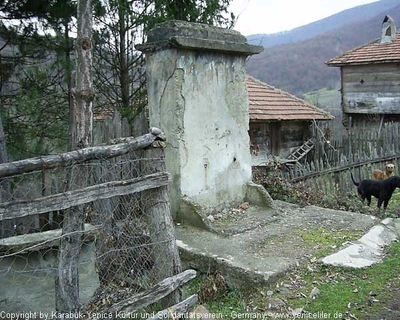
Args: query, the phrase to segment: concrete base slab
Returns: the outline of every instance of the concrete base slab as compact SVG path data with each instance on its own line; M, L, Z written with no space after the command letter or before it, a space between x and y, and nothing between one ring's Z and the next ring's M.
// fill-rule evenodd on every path
M273 220L264 219L270 212L260 208L246 212L251 217L245 217L228 223L229 229L233 230L235 223L239 226L245 221L257 221L257 216L266 223L256 225L251 229L243 229L238 233L226 235L221 232L217 233L182 225L177 227L177 241L184 267L193 268L206 273L219 270L225 278L230 287L251 287L258 284L266 284L274 282L278 277L306 259L310 259L316 249L311 247L304 242L300 235L301 231L309 230L322 227L333 232L340 230L367 231L378 222L376 218L372 216L349 212L332 210L311 206L303 208L280 201L274 201L274 211Z
M376 263L381 262L384 256L384 248L397 239L400 234L400 219L394 219L388 218L383 220L380 224L373 227L362 237L347 247L322 259L322 264L355 268L361 268L370 266Z

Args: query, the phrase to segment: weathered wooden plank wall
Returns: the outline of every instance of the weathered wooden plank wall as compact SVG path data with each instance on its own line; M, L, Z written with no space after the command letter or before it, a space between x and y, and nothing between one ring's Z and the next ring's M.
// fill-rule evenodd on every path
M386 64L371 64L363 66L346 66L342 67L343 97L344 104L343 108L346 113L377 114L387 114L389 113L398 114L398 106L400 102L400 92L398 89L400 85L400 76L398 70L398 66L396 63Z

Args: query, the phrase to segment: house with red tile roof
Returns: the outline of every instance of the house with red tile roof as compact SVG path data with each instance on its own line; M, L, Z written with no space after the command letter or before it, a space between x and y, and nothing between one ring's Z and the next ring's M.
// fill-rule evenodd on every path
M398 32L397 34L395 21L389 16L385 16L382 24L381 37L371 42L351 50L326 62L327 66L340 67L341 75L341 95L343 115L343 123L347 128L352 127L361 127L382 126L384 122L395 121L400 121L400 36Z
M251 76L247 76L246 80L248 93L249 107L249 133L252 149L253 161L259 162L273 156L285 158L293 151L305 143L311 136L310 126L315 121L323 121L330 120L334 118L331 114L314 106L303 100L284 91L257 80Z

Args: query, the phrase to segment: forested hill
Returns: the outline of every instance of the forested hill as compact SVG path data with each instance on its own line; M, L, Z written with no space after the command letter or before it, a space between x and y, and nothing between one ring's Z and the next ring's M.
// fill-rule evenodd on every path
M249 43L266 47L272 47L278 45L297 42L306 40L328 32L346 25L364 21L367 19L373 18L379 15L384 15L392 8L400 4L399 0L383 0L349 9L326 18L291 30L272 34L259 34L251 35L247 37Z
M256 78L271 85L278 87L293 94L300 96L304 93L326 87L331 88L339 88L339 68L329 67L324 64L324 62L351 49L374 40L380 36L382 23L386 14L390 14L397 23L398 27L400 26L400 1L397 5L370 18L349 23L337 28L303 41L265 48L264 52L250 58L247 64L247 72ZM381 2L394 2L386 0Z

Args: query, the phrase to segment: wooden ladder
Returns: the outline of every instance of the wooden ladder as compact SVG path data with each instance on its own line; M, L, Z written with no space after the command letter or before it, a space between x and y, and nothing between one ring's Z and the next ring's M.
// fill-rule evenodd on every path
M314 143L311 138L310 140L309 138L303 145L298 148L287 157L287 159L291 160L298 161L304 157L307 154L314 148Z

